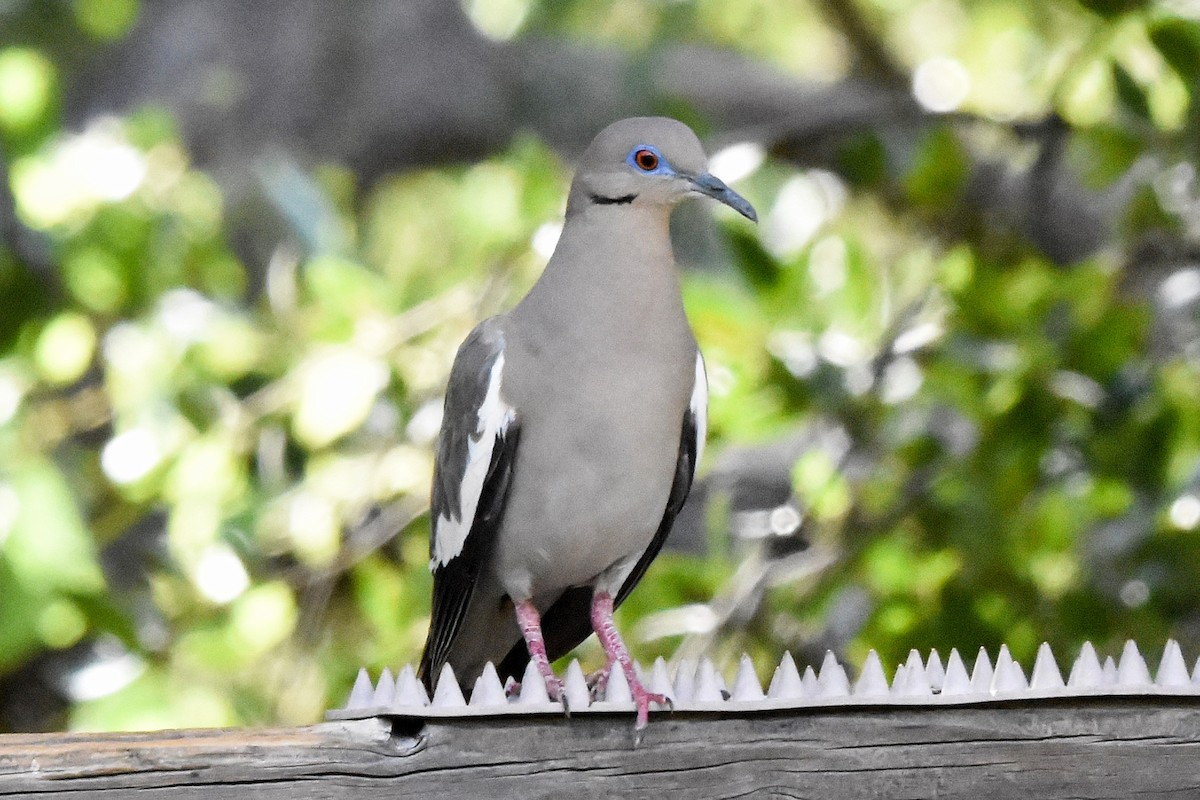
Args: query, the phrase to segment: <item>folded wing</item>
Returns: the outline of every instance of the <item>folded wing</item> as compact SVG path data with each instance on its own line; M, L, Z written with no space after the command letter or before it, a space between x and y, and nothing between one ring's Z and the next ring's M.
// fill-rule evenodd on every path
M504 401L501 391L504 373L504 338L501 318L490 318L476 327L460 347L450 377L435 468L431 500L431 569L433 573L433 602L431 623L419 673L429 689L448 656L466 614L480 574L491 557L510 486L520 427L516 411Z

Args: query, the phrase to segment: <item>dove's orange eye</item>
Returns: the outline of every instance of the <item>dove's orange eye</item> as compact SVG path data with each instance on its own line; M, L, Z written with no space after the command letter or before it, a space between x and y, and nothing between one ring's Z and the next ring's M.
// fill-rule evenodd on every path
M659 156L652 150L643 148L636 151L633 159L638 168L648 172L655 170L659 164Z

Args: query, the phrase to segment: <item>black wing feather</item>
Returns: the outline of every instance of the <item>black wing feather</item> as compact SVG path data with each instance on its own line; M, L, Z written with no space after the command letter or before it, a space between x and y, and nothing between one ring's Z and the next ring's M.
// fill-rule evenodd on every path
M675 475L664 514L654 537L619 590L614 604L618 608L641 580L650 564L660 551L690 491L693 479L697 454L697 423L695 415L689 407L684 416ZM592 633L590 612L593 589L588 585L567 590L541 617L542 629L548 656L553 661L569 653ZM523 641L514 645L497 668L502 683L509 675L520 681L530 656Z
M430 692L446 660L468 610L480 573L490 559L503 517L509 488L511 484L521 421L515 418L496 435L474 516L460 552L446 563L435 566L433 573L433 596L431 621L418 675ZM464 342L456 358L446 402L446 417L434 473L431 503L431 552L436 535L436 521L448 511L456 516L461 512L461 480L466 461L469 439L474 437L479 408L485 395L492 367L503 350L503 338L496 319L481 323Z
M447 659L458 630L465 616L481 570L490 558L503 516L513 472L513 465L520 429L518 421L513 421L505 432L497 436L488 473L484 483L474 522L459 555L443 566L435 568L433 575L433 604L430 628L420 666L419 675L427 690L431 691L438 675Z

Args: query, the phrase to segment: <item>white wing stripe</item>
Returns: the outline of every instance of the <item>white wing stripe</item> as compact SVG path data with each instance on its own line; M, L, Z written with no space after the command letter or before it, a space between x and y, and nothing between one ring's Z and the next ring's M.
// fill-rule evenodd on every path
M430 569L444 565L460 554L473 524L483 486L492 457L497 435L507 430L514 417L513 409L504 402L500 395L504 357L501 352L490 370L487 393L477 413L477 428L468 442L467 460L460 487L460 509L459 520L443 512L435 522L435 534Z
M706 439L707 422L708 389L705 365L702 354L697 352L694 383L690 404L690 408L696 423L696 457L693 466L693 479L697 474L702 457Z

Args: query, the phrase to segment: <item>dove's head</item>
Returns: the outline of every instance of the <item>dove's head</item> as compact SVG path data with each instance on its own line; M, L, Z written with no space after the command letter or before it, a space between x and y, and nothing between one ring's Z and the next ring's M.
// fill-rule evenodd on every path
M568 213L587 205L670 208L688 196L704 195L725 204L752 221L757 221L756 212L749 202L707 171L707 159L699 139L688 126L674 119L659 117L638 117L621 120L608 126L596 136L581 158L571 192Z

